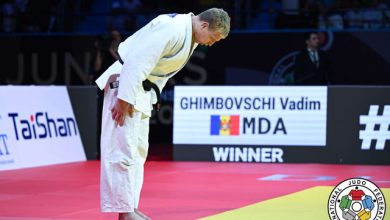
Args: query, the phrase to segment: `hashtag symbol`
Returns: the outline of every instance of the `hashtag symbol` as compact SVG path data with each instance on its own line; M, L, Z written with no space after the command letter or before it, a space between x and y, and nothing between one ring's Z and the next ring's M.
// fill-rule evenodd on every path
M362 141L361 150L369 150L373 140L376 140L375 150L384 150L385 144L387 140L390 140L390 133L389 129L390 123L390 105L385 105L384 108L383 114L381 115L378 114L379 106L377 105L371 105L369 111L368 115L360 115L360 124L365 125L365 129L359 132L359 137Z

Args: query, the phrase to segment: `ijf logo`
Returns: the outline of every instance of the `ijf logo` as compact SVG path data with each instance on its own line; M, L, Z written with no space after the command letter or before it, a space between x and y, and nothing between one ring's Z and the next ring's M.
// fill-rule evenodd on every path
M383 111L382 115L379 114L379 105L371 105L369 109L368 115L360 115L360 124L365 125L365 128L359 132L359 137L362 141L361 150L369 150L373 141L375 144L375 150L384 150L386 141L390 139L390 105L385 105Z
M372 182L368 180L360 178L353 178L344 181L337 185L333 190L329 198L328 203L328 210L329 216L331 220L371 220L384 219L386 209L386 205L384 196L381 190Z

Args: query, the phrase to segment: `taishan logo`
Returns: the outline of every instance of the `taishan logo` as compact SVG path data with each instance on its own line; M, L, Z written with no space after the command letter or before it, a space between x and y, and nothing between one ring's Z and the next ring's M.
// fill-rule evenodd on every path
M78 135L77 126L75 119L70 117L64 118L54 118L49 116L48 112L37 112L34 114L32 114L27 118L20 117L18 113L8 113L9 118L10 118L13 124L15 135L17 140L24 139L24 140L39 139L51 138L58 137L66 137L75 135L76 136Z

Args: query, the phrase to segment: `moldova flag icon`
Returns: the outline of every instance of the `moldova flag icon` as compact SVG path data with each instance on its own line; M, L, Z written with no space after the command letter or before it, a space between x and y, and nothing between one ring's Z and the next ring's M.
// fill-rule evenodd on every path
M211 115L210 135L222 135L226 136L239 135L239 131L240 117L239 115Z

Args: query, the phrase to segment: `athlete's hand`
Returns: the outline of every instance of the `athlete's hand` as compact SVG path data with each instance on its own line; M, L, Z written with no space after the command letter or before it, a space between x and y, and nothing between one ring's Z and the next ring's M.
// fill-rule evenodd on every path
M125 118L125 117L129 115L131 117L133 116L134 106L131 104L127 103L127 102L120 99L117 99L112 109L111 108L112 115L112 119L116 121L116 122L119 126L123 126Z

